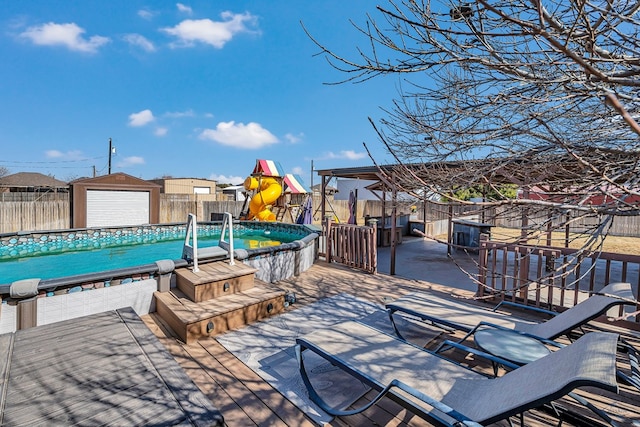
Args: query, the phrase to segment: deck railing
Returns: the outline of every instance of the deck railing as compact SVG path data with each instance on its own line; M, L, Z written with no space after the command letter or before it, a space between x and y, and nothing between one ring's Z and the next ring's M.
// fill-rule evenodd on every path
M640 284L640 256L603 252L581 253L576 249L556 247L544 247L501 243L482 239L480 243L479 256L478 294L481 298L493 295L502 300L520 301L537 306L560 307L570 307L610 283L619 282L630 282L638 300ZM640 315L626 320L640 323ZM640 301L635 310L640 310Z
M377 272L377 262L376 229L375 224L372 226L360 226L349 224L344 224L334 223L329 220L324 223L323 234L326 239L325 255L327 262L335 262L373 273Z

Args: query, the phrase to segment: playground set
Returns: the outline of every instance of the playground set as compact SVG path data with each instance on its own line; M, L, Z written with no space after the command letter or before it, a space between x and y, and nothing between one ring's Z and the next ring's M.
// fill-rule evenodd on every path
M311 190L306 187L300 177L294 174L285 174L283 169L279 162L270 160L258 159L252 173L244 181L244 189L251 194L246 199L242 212L245 219L261 221L283 221L287 213L291 222L296 222L301 210L302 203L293 203L292 195L306 195L307 198L311 197Z

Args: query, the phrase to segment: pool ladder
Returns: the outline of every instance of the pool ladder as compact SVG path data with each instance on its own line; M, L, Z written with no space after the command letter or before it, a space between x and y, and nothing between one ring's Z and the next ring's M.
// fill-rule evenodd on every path
M182 257L186 259L193 259L193 272L199 272L198 261L197 228L197 222L195 214L189 213L186 228L186 233L183 248ZM218 246L222 247L228 251L230 261L229 262L230 265L235 265L234 256L233 229L233 218L231 213L225 212L223 215L223 222ZM225 235L228 231L228 240L225 240Z

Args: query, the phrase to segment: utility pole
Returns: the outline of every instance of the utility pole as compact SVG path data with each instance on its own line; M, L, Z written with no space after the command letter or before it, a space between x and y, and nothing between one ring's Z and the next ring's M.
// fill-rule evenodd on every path
M109 148L108 167L108 172L109 176L111 173L112 155L115 150L113 146L112 145L112 140L113 139L109 138Z

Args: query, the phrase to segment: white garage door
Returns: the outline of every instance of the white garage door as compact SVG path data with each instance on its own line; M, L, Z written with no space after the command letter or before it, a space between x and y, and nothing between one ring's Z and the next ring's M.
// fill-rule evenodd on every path
M134 225L149 224L150 220L149 203L149 192L125 191L113 191L87 190L87 227L129 226Z
M194 194L210 194L210 187L194 187L193 190L194 190Z

